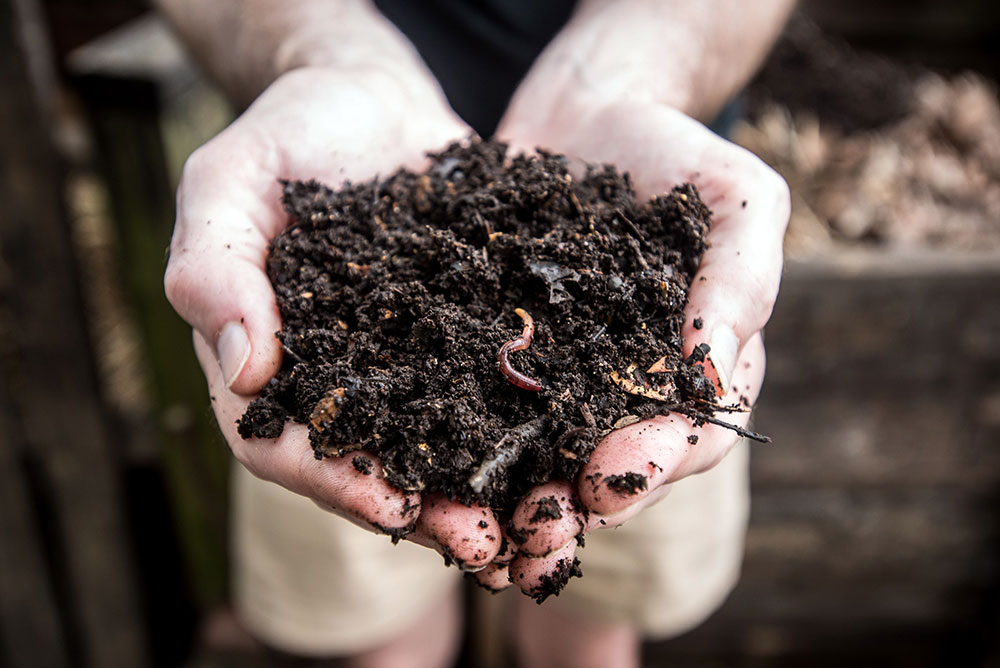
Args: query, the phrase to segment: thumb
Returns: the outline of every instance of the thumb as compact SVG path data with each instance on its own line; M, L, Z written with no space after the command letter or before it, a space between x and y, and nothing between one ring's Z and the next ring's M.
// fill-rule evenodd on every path
M716 216L709 234L709 245L690 290L685 323L682 330L686 355L690 355L697 344L708 343L709 349L705 363L706 375L715 383L720 397L729 390L740 352L747 341L763 328L770 316L778 291L782 267L782 241L790 210L788 187L778 175L749 153L730 156L708 182L698 184L703 197Z
M177 218L164 283L167 298L178 313L199 332L212 347L227 388L238 394L253 394L260 390L280 368L282 353L276 334L280 328L280 318L273 291L264 269L269 241L284 225L287 219L278 208L280 186L269 169L262 169L259 163L237 167L227 157L227 152L210 142L188 158L178 189Z

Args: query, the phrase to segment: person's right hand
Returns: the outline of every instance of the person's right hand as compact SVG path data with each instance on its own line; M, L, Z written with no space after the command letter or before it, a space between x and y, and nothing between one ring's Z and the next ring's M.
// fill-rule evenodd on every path
M360 525L383 531L416 529L410 539L438 550L470 568L485 566L494 558L498 545L485 537L501 535L490 510L402 492L390 487L381 476L381 463L372 455L377 475L361 475L347 458L315 460L304 425L288 424L278 440L241 439L235 425L252 398L281 367L282 349L274 334L282 327L275 297L264 270L269 241L288 225L288 215L282 210L280 179L316 179L333 187L347 179L358 181L390 173L401 166L419 167L428 151L469 135L471 130L450 110L436 88L402 80L375 68L340 71L311 67L292 70L278 78L231 126L191 155L184 167L177 198L177 218L165 278L166 296L180 315L193 327L196 353L207 378L217 420L235 456L253 475L279 484Z

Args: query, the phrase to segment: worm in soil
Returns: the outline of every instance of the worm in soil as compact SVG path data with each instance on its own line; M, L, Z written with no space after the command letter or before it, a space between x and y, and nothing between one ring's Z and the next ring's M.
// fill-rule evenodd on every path
M499 363L501 373L513 384L522 389L538 392L542 389L541 383L523 374L512 367L509 360L509 352L526 350L530 345L534 330L533 318L524 310L516 307L515 312L524 323L524 328L520 336L503 344L496 355Z

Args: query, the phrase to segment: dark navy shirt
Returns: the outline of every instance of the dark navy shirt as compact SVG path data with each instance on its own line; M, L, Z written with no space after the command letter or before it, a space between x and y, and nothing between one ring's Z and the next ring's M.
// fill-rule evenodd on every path
M577 0L375 0L376 5L413 43L442 87L453 109L484 139L492 136L513 93L539 54L569 19Z
M492 136L516 88L540 53L567 22L576 4L576 0L375 0L376 5L412 42L440 84L452 107L481 137L488 138ZM736 120L742 116L742 99L738 98L724 108L711 127L722 136L726 136Z

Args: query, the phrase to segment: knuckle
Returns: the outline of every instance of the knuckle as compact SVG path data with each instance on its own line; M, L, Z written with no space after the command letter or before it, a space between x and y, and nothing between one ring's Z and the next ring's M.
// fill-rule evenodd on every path
M754 318L754 331L758 330L764 326L769 318L777 299L780 276L780 272L768 270L747 275L744 284L745 295L752 312L758 316Z
M182 167L180 179L181 188L189 181L197 180L207 167L207 165L210 161L212 151L210 142L197 148L189 154Z
M781 174L760 160L758 166L758 178L762 192L771 193L776 213L775 220L782 231L787 226L791 205L791 193L788 183Z
M167 300L179 314L187 319L190 310L190 304L194 298L199 281L195 270L184 252L171 256L164 274L164 290Z

